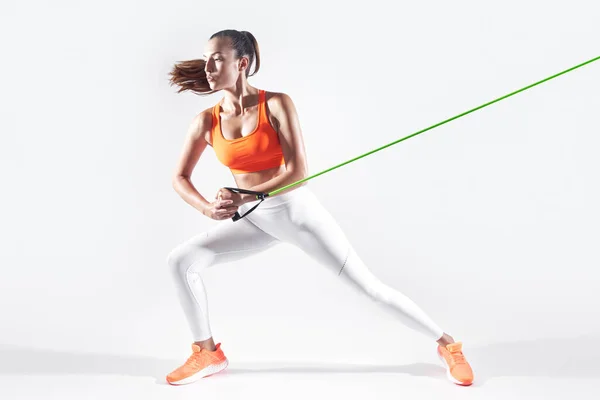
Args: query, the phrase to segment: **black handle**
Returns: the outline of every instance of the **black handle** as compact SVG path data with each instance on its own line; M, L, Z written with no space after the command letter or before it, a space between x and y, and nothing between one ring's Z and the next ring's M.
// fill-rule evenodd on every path
M255 209L262 203L269 194L261 192L253 191L245 189L229 187L223 187L233 192L245 194L250 194L255 195L257 200L262 200L243 215L240 215L237 211L233 217L232 216L233 221L237 221L251 213Z

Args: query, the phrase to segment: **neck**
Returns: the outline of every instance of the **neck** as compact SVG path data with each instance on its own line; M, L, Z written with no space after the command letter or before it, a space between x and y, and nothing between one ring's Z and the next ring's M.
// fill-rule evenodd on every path
M244 80L240 79L235 86L223 90L224 94L224 98L221 104L222 107L226 112L238 115L243 114L248 107L256 105L256 97L258 94L258 89L250 85Z

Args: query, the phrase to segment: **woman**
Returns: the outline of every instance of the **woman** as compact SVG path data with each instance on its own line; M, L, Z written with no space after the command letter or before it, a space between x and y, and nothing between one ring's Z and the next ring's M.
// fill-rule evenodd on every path
M178 93L187 90L197 94L208 94L222 91L224 96L216 105L198 114L191 123L173 179L173 187L185 201L208 217L222 222L177 246L169 255L167 261L175 281L180 301L193 335L192 354L183 365L166 376L169 384L185 384L223 370L229 364L219 343L215 344L209 324L206 294L200 274L203 269L219 264L243 259L283 242L297 246L344 281L379 303L392 309L403 323L437 342L437 351L451 381L461 385L471 385L473 373L462 352L462 342L456 342L435 323L409 298L383 283L371 273L356 253L341 229L304 182L265 198L258 208L238 221L229 220L238 212L243 216L257 197L220 188L213 201L206 200L194 187L190 179L194 166L208 145L212 146L220 162L230 168L238 188L267 193L307 177L306 156L300 126L294 104L289 95L257 89L248 83L248 77L254 75L260 67L259 47L253 35L246 31L224 30L212 35L206 45L203 59L178 63L171 72L170 83L180 86ZM252 64L255 72L249 74Z

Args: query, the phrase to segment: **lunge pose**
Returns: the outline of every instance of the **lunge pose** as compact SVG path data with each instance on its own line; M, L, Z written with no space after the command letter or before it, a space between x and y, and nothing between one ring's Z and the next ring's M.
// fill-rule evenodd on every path
M267 193L303 179L307 176L306 155L298 116L291 97L284 93L267 91L251 86L247 80L260 69L259 47L253 35L247 31L223 30L212 35L205 46L203 58L176 64L171 72L170 83L179 86L179 92L188 91L203 95L221 91L224 97L214 106L199 113L190 125L173 178L173 187L187 203L208 217L222 222L178 245L168 255L167 262L193 338L192 353L184 363L166 376L169 384L186 384L227 368L228 362L220 343L215 343L210 327L207 297L202 279L203 269L228 262L239 261L284 242L296 246L360 293L393 311L399 321L436 342L438 354L452 382L462 385L471 385L473 373L462 352L462 344L443 331L420 307L404 294L380 281L362 261L336 222L305 183L298 184L265 199L253 212L236 221L231 220L237 211L242 216L252 207L257 197L220 188L213 199L207 199L198 192L191 182L192 171L207 146L211 146L220 162L230 169L238 188Z

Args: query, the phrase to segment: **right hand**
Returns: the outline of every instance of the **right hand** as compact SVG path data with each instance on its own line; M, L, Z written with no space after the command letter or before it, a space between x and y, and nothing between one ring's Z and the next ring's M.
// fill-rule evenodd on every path
M204 211L204 215L212 219L217 220L225 220L233 217L238 210L238 207L233 205L233 200L224 200L219 198L214 201L208 204Z

